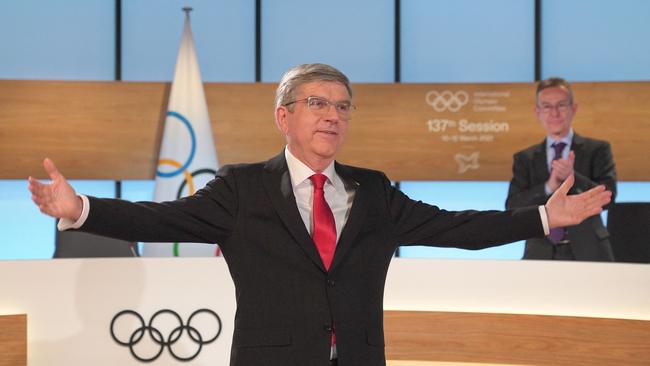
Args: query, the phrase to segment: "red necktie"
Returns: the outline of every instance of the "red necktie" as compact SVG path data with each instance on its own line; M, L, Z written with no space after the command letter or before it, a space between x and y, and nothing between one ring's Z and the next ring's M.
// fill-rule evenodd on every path
M336 228L333 214L325 199L323 187L327 177L322 174L315 174L310 177L314 187L313 204L313 229L312 238L318 250L325 268L329 270L334 255L336 243Z
M324 184L327 178L325 175L319 173L311 176L310 179L314 187L313 204L313 229L312 238L319 252L321 258L326 270L329 270L333 259L336 245L336 229L334 217L332 212L324 197ZM334 327L332 327L332 346L336 344L336 339Z

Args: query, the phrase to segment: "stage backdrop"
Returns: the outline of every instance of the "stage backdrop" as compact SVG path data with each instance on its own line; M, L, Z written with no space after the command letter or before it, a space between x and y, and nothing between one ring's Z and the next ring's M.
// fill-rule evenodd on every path
M532 144L542 141L544 134L533 113L535 84L531 83L504 84L356 84L354 101L358 109L351 122L348 139L339 160L345 163L384 170L392 180L510 180L513 153ZM0 80L0 179L23 179L29 175L44 177L41 162L45 156L53 158L66 177L76 179L152 179L154 175L169 91L169 83L29 81ZM574 91L579 107L574 123L576 133L611 141L620 181L650 181L647 157L647 141L650 135L650 82L605 82L601 83L574 83ZM219 159L222 164L264 160L278 153L285 143L275 126L273 114L274 84L237 84L205 83L205 91L212 121Z

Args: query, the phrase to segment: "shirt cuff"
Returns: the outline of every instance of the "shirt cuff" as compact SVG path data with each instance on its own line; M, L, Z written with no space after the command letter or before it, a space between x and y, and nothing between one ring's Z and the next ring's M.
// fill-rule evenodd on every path
M548 196L552 195L553 192L549 189L548 184L549 183L545 183L544 186L544 190L546 195Z
M61 218L57 224L57 228L59 231L63 231L71 229L77 229L81 227L85 222L88 216L89 212L89 201L86 195L78 195L82 201L82 212L79 218L76 222L66 218Z
M544 205L539 205L538 208L540 215L545 236L549 236L550 232L547 213Z

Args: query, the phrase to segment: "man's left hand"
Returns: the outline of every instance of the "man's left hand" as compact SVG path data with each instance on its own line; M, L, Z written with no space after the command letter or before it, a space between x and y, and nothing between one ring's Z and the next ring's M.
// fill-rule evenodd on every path
M571 175L574 173L574 169L575 153L571 150L567 159L557 159L552 161L551 175L555 175L559 181L559 185L564 181Z
M574 175L570 175L553 194L546 203L545 207L548 217L548 223L550 228L570 226L579 224L588 217L600 214L603 210L603 206L607 205L611 200L612 193L606 190L604 185L600 185L580 194L568 196L568 191L572 186L575 179Z

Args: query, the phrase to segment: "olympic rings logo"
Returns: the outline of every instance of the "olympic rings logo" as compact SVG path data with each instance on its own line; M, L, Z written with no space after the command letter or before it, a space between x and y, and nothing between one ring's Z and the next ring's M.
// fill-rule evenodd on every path
M164 161L159 161L159 165L172 161L173 163L169 164L177 168L178 169L171 172L163 172L158 169L156 172L157 175L163 177L173 177L184 172L188 168L192 161L195 155L197 146L196 135L194 130L189 120L179 113L170 110L167 114L168 117L173 117L181 121L188 130L191 139L190 143L190 152L187 160L183 165L170 159L161 159Z
M457 112L468 103L469 99L468 93L464 91L454 92L447 90L441 92L435 91L430 91L426 94L425 99L426 103L432 106L436 112L442 112L447 110L451 112Z
M170 158L161 158L158 163L158 168L156 172L156 175L163 178L172 178L182 174L185 178L180 185L177 194L176 198L179 199L183 197L183 191L187 185L188 195L193 195L196 191L196 186L194 183L196 176L202 174L208 174L212 179L216 174L216 170L209 168L199 169L191 173L188 169L195 157L197 146L196 134L189 120L179 113L170 110L167 115L178 120L187 128L190 138L190 151L187 160L183 163ZM164 172L159 168L164 165L168 165L176 169L169 172Z
M140 314L132 310L123 310L116 314L111 321L110 328L111 335L114 341L123 346L129 347L130 353L138 360L142 362L151 362L160 357L166 347L174 359L184 362L194 360L200 353L203 346L213 342L221 335L222 323L220 318L213 310L203 308L193 312L185 324L179 314L172 310L164 309L157 311L150 319L147 324ZM216 327L206 335L192 325L192 320L200 314L204 314L215 319ZM174 349L174 345L179 342L186 332L187 336L183 339L188 339L197 345L194 353L188 356L181 356ZM161 325L156 326L155 321L165 315L171 316L172 322L179 324L164 337ZM118 328L126 328L117 324L130 316L136 317L140 325L129 334ZM136 350L137 346L145 339L146 334L151 342L143 342L142 344L148 343L157 345L155 353L148 355L142 355L142 350Z

